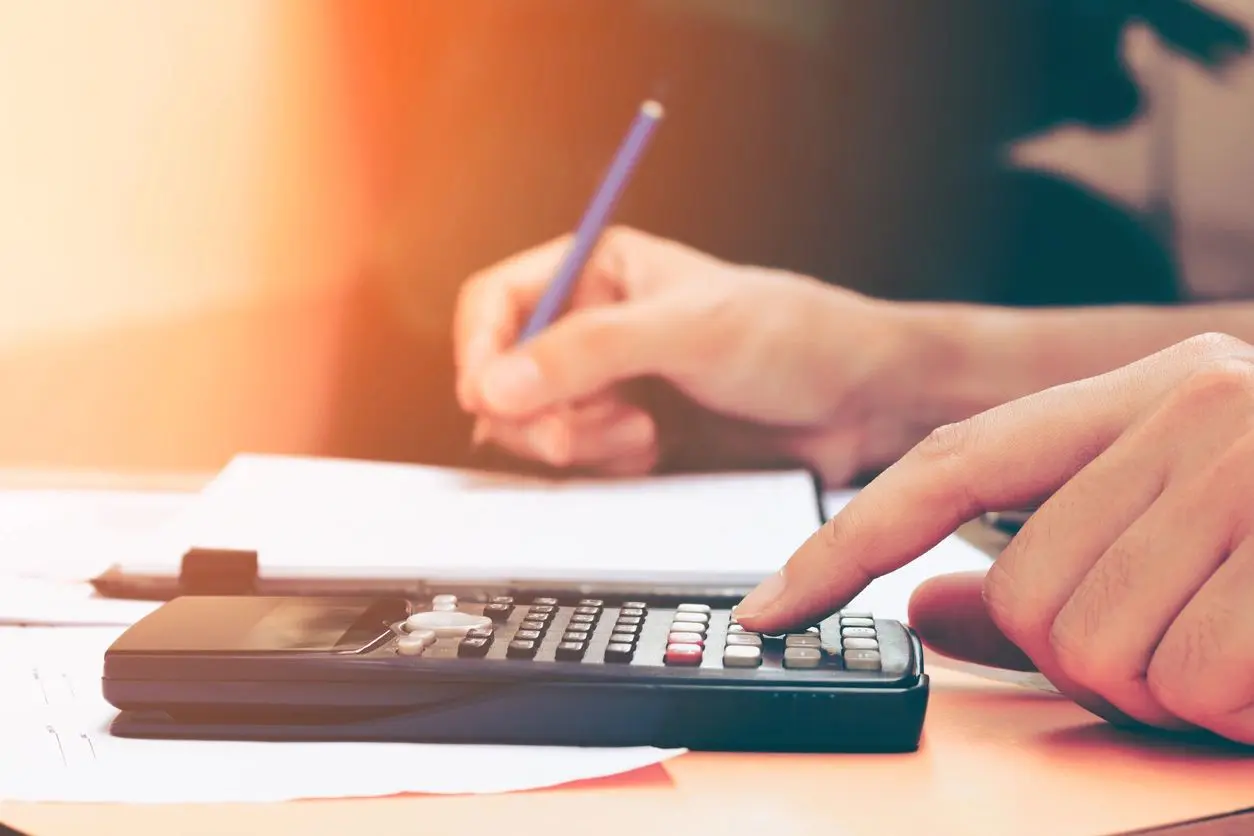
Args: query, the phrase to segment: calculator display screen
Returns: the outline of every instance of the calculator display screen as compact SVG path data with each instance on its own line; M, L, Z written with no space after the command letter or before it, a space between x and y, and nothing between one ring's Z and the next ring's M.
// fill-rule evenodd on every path
M343 598L318 598L200 597L194 596L173 601L131 629L113 648L117 653L185 653L244 654L275 652L351 652L368 650L391 634L390 625L406 618L409 606L403 599Z

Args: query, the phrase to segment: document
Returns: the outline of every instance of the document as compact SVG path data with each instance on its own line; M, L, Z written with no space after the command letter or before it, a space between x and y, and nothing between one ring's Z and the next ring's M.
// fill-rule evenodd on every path
M805 471L704 474L621 479L543 479L415 465L271 455L237 456L145 553L123 562L122 571L152 577L177 573L181 556L191 547L257 551L262 577L370 580L398 578L462 582L523 582L752 587L821 524L820 499L813 478Z
M0 628L0 800L153 803L259 802L314 798L382 796L403 793L478 794L535 789L625 772L662 762L684 751L645 747L608 749L510 746L137 740L114 737L107 730L116 710L103 699L100 685L104 652L120 631L115 628Z

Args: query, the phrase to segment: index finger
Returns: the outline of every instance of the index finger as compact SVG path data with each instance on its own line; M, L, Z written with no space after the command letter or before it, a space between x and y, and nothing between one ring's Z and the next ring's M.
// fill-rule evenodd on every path
M462 287L457 301L453 324L454 360L458 371L459 391L466 374L481 366L484 361L509 347L518 336L524 318L532 309L542 295L570 243L570 235L565 235L515 255L483 270L468 279Z
M737 609L739 621L756 631L775 632L822 618L849 602L874 579L903 566L929 550L964 523L986 511L1022 507L1049 496L1117 438L1135 418L1150 393L1137 390L1139 368L1126 367L1117 372L1040 392L937 430L864 488L838 513L803 543L779 573L766 580Z

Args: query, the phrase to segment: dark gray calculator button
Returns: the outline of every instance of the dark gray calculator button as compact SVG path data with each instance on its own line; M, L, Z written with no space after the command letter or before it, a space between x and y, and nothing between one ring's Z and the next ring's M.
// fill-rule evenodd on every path
M494 628L490 627L485 627L473 628L466 633L466 638L479 638L491 640L494 636Z
M519 626L519 631L531 631L544 632L547 627L547 623L543 621L527 619L521 622Z
M847 627L842 625L841 633L843 638L855 638L872 639L876 638L877 634L875 628L859 627Z
M875 623L872 618L856 617L845 617L840 619L841 627L864 627L875 628Z
M596 607L582 606L575 608L574 612L577 614L599 615L600 609Z
M489 639L485 638L465 638L459 643L458 652L459 657L483 657L488 651L491 643Z
M821 663L822 653L817 647L787 647L784 653L783 663L785 668L815 668Z
M495 604L489 604L484 607L483 614L495 622L500 623L508 620L512 610L512 606L505 604Z
M638 626L642 624L643 620L641 617L624 617L620 616L616 622L617 625Z
M796 647L813 648L819 648L821 644L819 636L811 634L791 634L786 637L785 644L786 648Z
M725 640L726 646L753 646L760 647L762 644L762 639L758 634L744 633L731 633L726 636Z
M614 632L622 632L637 633L641 631L642 625L636 620L633 622L626 622L620 621L616 622L613 628Z
M570 631L568 630L563 634L562 639L563 642L586 642L590 634L588 632Z
M877 650L847 650L843 655L845 666L848 670L865 670L870 671L879 670L881 665L881 657Z
M623 607L619 613L620 617L643 617L645 614L645 609L638 607Z
M574 614L570 617L569 624L593 624L596 620L595 616L583 614Z
M511 606L514 604L514 598L509 596L496 596L489 599L489 603L493 604Z
M584 599L577 602L577 607L589 607L602 608L604 605L604 601L599 599Z
M610 642L613 643L634 644L637 638L636 634L628 633L615 632L610 637Z
M529 608L529 613L540 614L546 614L555 612L556 607L549 605L534 605Z
M633 654L633 645L626 643L611 643L606 647L605 658L605 662L630 662Z
M562 642L557 647L555 653L556 659L564 661L578 661L582 658L586 650L586 645L582 642Z
M643 615L643 611L647 609L647 603L631 601L629 602L625 602L620 606L624 610L632 609L642 611L638 614Z
M537 598L532 601L532 605L545 606L558 606L559 602L556 598L546 597L540 597L542 598Z
M517 658L530 659L535 656L537 649L537 643L531 640L515 639L508 644L507 653L507 658Z
M519 640L536 642L542 638L542 632L535 630L520 630L515 633L515 638Z

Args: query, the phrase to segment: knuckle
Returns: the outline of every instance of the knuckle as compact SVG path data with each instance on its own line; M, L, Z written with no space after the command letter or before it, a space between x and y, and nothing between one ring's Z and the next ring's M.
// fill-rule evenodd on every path
M1201 359L1210 358L1248 355L1251 351L1251 346L1243 340L1228 334L1220 332L1206 332L1186 339L1177 344L1177 348L1189 356Z
M927 462L945 463L960 459L970 450L972 433L969 421L964 421L942 425L931 430L925 438L916 445L914 453L919 458Z
M992 621L1011 642L1023 648L1035 644L1033 640L1039 631L1039 618L1031 607L1030 600L1021 593L1021 586L1012 570L1008 569L1003 557L994 562L986 574L982 589L982 595L987 613Z
M1231 664L1234 660L1220 635L1228 635L1213 614L1175 623L1160 644L1149 665L1146 675L1147 686L1152 696L1163 708L1183 720L1204 727L1212 720L1223 716L1235 709L1242 695L1234 693L1231 683L1240 679L1242 669L1249 665Z
M1120 658L1114 652L1104 651L1099 643L1090 641L1090 635L1082 620L1069 617L1060 617L1051 625L1048 635L1048 646L1052 657L1064 675L1083 686L1100 691L1103 685L1119 677Z

